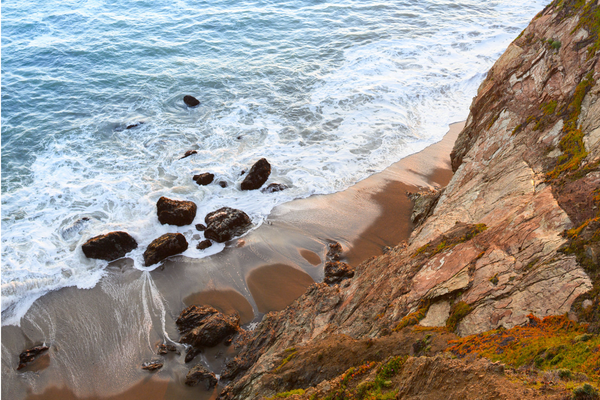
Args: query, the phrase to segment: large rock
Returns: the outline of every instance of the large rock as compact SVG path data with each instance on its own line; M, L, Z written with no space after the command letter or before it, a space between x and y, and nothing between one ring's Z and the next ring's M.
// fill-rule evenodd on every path
M188 344L195 348L215 346L240 330L239 323L241 318L236 314L227 316L208 306L201 306L193 305L182 311L176 323L181 334L180 342Z
M201 102L194 97L190 95L186 95L183 99L184 103L189 107L195 107L199 105L200 103Z
M159 222L162 224L167 224L181 226L188 225L192 223L196 215L197 208L196 204L190 201L182 201L169 199L165 197L161 197L157 203L157 210Z
M188 248L188 244L184 236L179 233L167 233L152 241L144 253L144 260L147 267L157 263L170 256L184 252Z
M241 185L241 190L254 190L260 188L267 180L271 172L271 167L268 161L264 157L254 164L248 174L244 180Z
M203 173L201 174L195 175L194 174L193 179L198 185L205 186L213 182L214 178L214 174L210 173Z
M239 236L248 231L252 224L251 220L247 214L240 210L227 207L222 208L210 213L205 218L205 222L207 226L204 234L207 239L211 239L219 243L222 243L231 239L236 236Z
M108 261L112 261L125 256L129 252L137 247L137 241L127 233L122 231L116 231L97 236L90 239L82 245L82 249L87 258L91 258L100 259Z
M185 384L189 386L195 386L202 382L204 382L208 390L209 390L216 386L218 381L215 374L200 365L197 365L191 369L186 376Z

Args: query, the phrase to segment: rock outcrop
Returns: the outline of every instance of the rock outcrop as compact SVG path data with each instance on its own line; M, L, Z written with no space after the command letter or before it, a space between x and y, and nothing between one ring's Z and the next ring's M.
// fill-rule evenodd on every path
M240 316L236 314L229 316L224 315L212 307L192 305L183 310L176 322L179 331L181 335L180 342L190 345L195 348L212 347L220 343L239 331Z
M264 157L255 163L250 170L241 184L241 190L254 190L260 188L267 180L271 172L271 167L268 161Z
M127 233L122 231L117 231L97 236L90 239L82 245L82 249L86 257L104 260L108 261L112 261L125 256L129 252L137 248L137 241Z
M197 208L196 204L190 201L185 201L173 200L162 196L157 203L157 211L159 222L162 224L167 224L179 226L184 226L192 223L196 215Z
M250 229L252 225L252 223L248 215L242 211L228 207L224 207L208 214L205 218L205 222L207 227L204 231L205 237L218 243L222 243L232 239L233 237L242 235Z
M489 72L472 104L470 114L452 152L452 167L456 174L440 196L424 205L418 226L407 243L391 248L382 256L371 258L356 267L354 277L341 285L314 284L289 307L279 313L269 313L249 336L237 357L229 363L221 378L229 382L220 398L256 398L275 394L268 386L282 380L272 374L287 349L302 347L312 349L332 335L347 335L354 339L377 338L422 320L429 326L443 325L461 335L478 333L501 327L510 328L527 322L529 312L539 317L573 312L580 303L584 310L598 310L597 244L600 234L593 225L599 219L600 193L600 84L598 1L561 0L554 2L540 13L510 46ZM450 370L463 368L454 361L413 359L411 367L415 372L411 382L435 368ZM600 318L597 312L580 312L580 318ZM399 391L408 398L416 395L409 386Z
M195 386L204 381L207 391L215 387L218 381L215 374L211 372L201 365L197 365L191 369L186 376L185 384L189 386Z
M179 233L167 233L152 241L146 250L143 255L144 256L145 266L150 266L159 262L168 257L184 252L188 247L187 241L183 235Z

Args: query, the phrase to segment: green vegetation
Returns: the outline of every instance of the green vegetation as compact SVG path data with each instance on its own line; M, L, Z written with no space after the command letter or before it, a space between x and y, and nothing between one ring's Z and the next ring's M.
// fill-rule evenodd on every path
M285 392L279 393L272 397L268 398L268 400L273 400L279 398L286 398L293 395L302 395L306 392L305 391L304 389L295 389Z
M591 385L587 383L581 386L574 389L572 398L575 400L595 400L600 398L599 393L598 395L598 390Z
M450 312L450 315L446 322L446 326L449 331L454 332L462 319L466 316L472 311L472 307L464 301L461 301L454 304L453 305Z
M464 234L459 236L449 237L442 236L442 237L434 250L426 254L428 257L432 257L437 254L443 251L448 250L452 248L461 243L467 242L488 228L485 224L475 224L470 227ZM432 244L431 242L419 248L412 256L413 259L418 256L427 252Z
M451 341L449 351L460 357L472 353L476 353L480 356L496 361L500 361L513 367L528 366L534 365L543 370L552 370L556 369L567 370L585 374L593 381L600 382L600 336L592 335L585 341L577 340L587 329L586 324L578 324L570 320L565 316L552 316L542 319L529 315L530 323L525 326L520 326L509 329L501 328L478 335L474 335Z
M289 348L284 351L286 353L290 353L288 356L283 359L281 363L274 371L274 373L276 373L280 371L288 362L296 356L298 352L296 351L295 347L291 347L293 348Z
M488 280L495 286L499 283L498 275L497 273Z
M549 39L546 41L550 47L556 50L560 49L561 45L561 42L557 40L551 39Z
M423 319L424 319L429 308L429 302L424 302L418 310L405 316L392 331L396 332L400 330L407 326L412 326L417 324Z

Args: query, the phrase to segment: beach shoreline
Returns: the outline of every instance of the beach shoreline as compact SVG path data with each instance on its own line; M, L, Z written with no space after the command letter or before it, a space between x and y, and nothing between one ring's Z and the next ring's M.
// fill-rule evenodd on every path
M172 258L151 273L133 269L128 259L119 260L108 267L106 276L91 290L65 288L48 294L37 300L24 317L20 327L2 326L3 376L2 394L8 398L24 399L135 399L143 392L146 399L189 398L215 398L218 388L212 392L184 386L185 374L196 363L203 362L217 373L234 353L232 349L222 346L208 351L192 363L184 364L184 354L165 356L165 366L158 373L150 374L140 369L141 363L156 357L156 344L178 340L174 321L185 306L201 302L227 313L238 312L244 325L259 322L265 313L283 309L303 293L310 284L322 281L327 244L334 240L342 244L344 260L354 267L370 257L382 254L386 246L393 246L408 239L413 228L411 220L412 204L407 193L444 187L452 176L449 153L464 123L453 124L441 141L401 160L343 191L296 200L276 207L263 225L243 237L231 241L223 252L205 259ZM42 341L50 345L46 361L38 360L20 372L15 371L19 352Z

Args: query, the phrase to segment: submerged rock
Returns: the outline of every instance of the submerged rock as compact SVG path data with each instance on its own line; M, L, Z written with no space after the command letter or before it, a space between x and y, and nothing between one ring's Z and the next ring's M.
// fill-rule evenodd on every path
M267 180L271 172L271 167L268 161L264 157L256 162L248 173L244 180L241 184L241 190L254 190L260 188Z
M181 201L169 199L165 197L161 197L157 203L157 210L159 222L162 224L167 224L181 226L188 225L192 223L196 215L197 208L196 204L190 201Z
M90 217L82 217L60 231L63 239L68 240L72 238L81 231L90 220Z
M282 191L288 188L286 185L277 183L271 183L265 188L261 189L261 192L264 193L272 193Z
M214 178L214 174L210 173L203 173L201 174L195 175L194 174L193 179L198 185L205 186L213 182Z
M241 318L236 314L228 316L221 313L212 307L193 305L183 310L176 322L178 328L181 334L180 342L188 344L196 348L215 346L240 330L239 322Z
M206 386L207 390L209 390L216 386L218 381L215 374L211 372L201 365L197 365L191 369L186 376L185 384L189 386L195 386L202 382L204 382Z
M222 208L210 213L205 218L205 222L207 226L204 234L206 238L221 243L232 239L233 237L242 235L249 230L252 225L252 222L247 214L240 210L227 207Z
M188 244L184 236L179 233L167 233L152 241L144 253L144 259L146 267L157 263L170 256L184 252L188 248Z
M127 130L135 128L140 126L145 123L142 121L140 122L136 122L138 123L131 124L126 127Z
M189 107L195 107L199 105L200 103L201 102L194 97L190 95L186 95L183 99L184 103Z
M179 159L183 159L195 154L197 154L197 151L195 150L189 150L185 152L184 156Z
M30 363L34 361L43 353L47 351L50 347L43 345L38 345L40 346L35 346L22 352L19 356L19 364L16 370L19 370L25 367L27 363Z
M112 261L122 257L132 250L137 248L137 241L127 233L122 231L115 231L106 234L97 236L90 239L82 245L82 249L87 258L101 259L108 261Z

